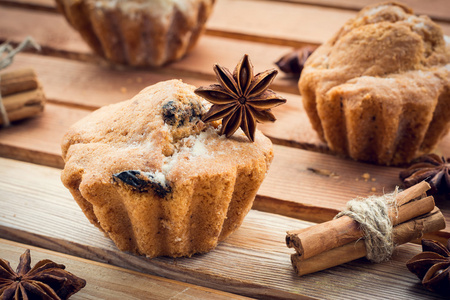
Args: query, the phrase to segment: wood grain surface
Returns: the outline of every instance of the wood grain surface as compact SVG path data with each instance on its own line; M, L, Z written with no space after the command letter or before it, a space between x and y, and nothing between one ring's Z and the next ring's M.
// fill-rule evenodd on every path
M312 225L307 222L253 210L248 214L240 228L214 250L204 255L196 255L190 258L164 258L148 259L119 251L112 242L87 220L69 193L59 180L60 170L38 165L0 158L0 188L2 192L0 204L0 230L2 238L16 241L48 249L137 271L260 299L267 298L301 299L301 297L317 297L323 299L387 298L406 299L416 298L433 299L438 295L428 293L422 286L417 284L418 279L406 269L405 261L421 251L419 245L409 244L398 247L391 261L380 264L373 264L363 259L304 277L296 276L290 264L290 255L293 250L286 247L284 239L286 231L295 228L299 229Z
M420 0L404 0L400 2L412 8L416 14L425 14L436 20L440 20L444 22L450 22L450 17L447 12L449 11L450 5L448 1L444 0L434 0L425 2ZM371 5L381 2L378 0L357 0L359 1L351 0L268 0L272 1L289 2L314 6L353 10L358 11L367 5ZM37 8L46 9L50 11L56 11L56 7L54 1L50 0L0 0L5 5L18 6L32 8Z
M90 224L60 180L60 172L64 164L61 157L60 141L70 126L97 108L129 99L148 85L174 78L196 86L208 85L216 81L212 66L215 62L232 70L245 52L249 54L256 72L275 67L276 60L297 46L322 44L363 6L377 1L371 0L216 0L214 11L207 24L206 31L193 51L181 60L160 68L133 68L112 66L94 55L78 34L56 10L54 0L0 0L0 42L9 41L16 45L30 34L41 46L42 52L27 51L16 56L12 65L5 72L30 67L34 69L47 97L45 111L39 116L14 123L12 127L0 129L0 239L0 257L10 259L14 265L25 247L32 247L32 260L49 257L62 262L81 273L85 270L89 285L73 299L111 298L108 291L114 291L112 298L157 298L190 299L194 298L217 299L245 296L261 299L359 299L441 299L439 295L426 291L415 276L406 270L405 261L421 251L420 245L410 243L397 248L391 261L375 265L363 259L300 278L295 273L289 260L293 250L287 248L284 242L286 231L303 228L331 219L350 199L389 192L400 184L398 174L402 168L371 165L336 156L320 140L312 128L303 107L295 78L279 74L271 87L288 100L287 104L273 109L278 121L273 124L259 124L258 128L274 142L275 158L255 200L253 207L240 229L210 253L189 258L174 259L168 258L147 259L119 251L111 241ZM449 2L444 0L423 1L405 0L416 12L430 15L450 35ZM435 201L450 225L450 200L442 196ZM437 146L436 153L450 157L450 133ZM443 242L450 237L450 227L426 236ZM101 280L94 279L95 274L101 274Z
M259 191L257 200L254 205L256 209L317 222L322 222L330 219L345 207L346 203L353 198L394 191L396 185L402 184L398 178L399 168L370 165L321 153L317 153L285 146L274 146L275 157L268 174ZM62 168L64 164L60 155L60 144L62 137L70 126L81 118L89 114L89 110L58 105L48 104L43 116L23 121L20 126L13 126L0 131L0 156L7 157ZM444 204L443 212L450 221L450 211L445 201L440 201L437 205ZM450 227L437 234L450 239ZM319 175L315 172L322 170L330 171L334 176ZM366 172L371 178L366 180L362 177Z
M213 13L207 24L207 34L238 39L258 41L262 41L266 44L270 43L293 46L298 46L308 44L320 44L326 40L350 18L354 17L358 10L367 5L382 2L374 0L357 1L353 0L338 1L334 0L322 0L318 1L304 0L255 1L243 0L217 0ZM429 14L441 26L447 35L450 31L449 3L444 0L435 0L426 2L417 0L407 0L402 2L409 5L418 14ZM50 0L0 0L0 4L7 6L18 6L23 8L38 9L52 12L56 12L54 1Z
M71 300L84 299L109 299L114 300L125 299L142 299L144 294L146 299L209 299L213 300L228 299L249 299L249 298L203 287L189 284L160 277L145 274L117 267L111 265L64 254L57 252L44 249L3 239L0 239L0 248L1 258L9 262L14 270L18 264L20 256L24 253L26 249L30 249L31 259L31 267L41 260L48 259L60 264L65 265L65 270L82 278L87 282L86 286L70 298Z
M412 8L415 14L422 15L424 14L435 20L436 20L448 23L450 20L450 16L447 11L450 11L450 3L445 0L433 0L429 1L413 0L396 1L407 5ZM333 8L347 9L352 10L358 11L365 7L365 6L372 5L382 2L378 0L361 0L357 1L351 0L269 0L272 1L279 1L296 3Z

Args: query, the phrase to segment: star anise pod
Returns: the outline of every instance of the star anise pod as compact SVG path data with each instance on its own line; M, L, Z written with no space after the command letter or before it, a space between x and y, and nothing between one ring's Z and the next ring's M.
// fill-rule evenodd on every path
M310 55L314 52L316 48L310 46L306 46L301 48L295 49L291 52L283 56L275 63L279 68L282 71L287 74L292 75L298 77L300 76L306 62Z
M229 137L240 127L249 139L253 142L255 136L256 122L264 122L269 121L274 122L276 119L270 109L286 102L284 98L277 96L273 91L268 88L278 72L274 69L259 73L253 76L253 66L250 61L248 55L244 55L232 74L228 69L217 64L213 67L219 84L215 84L205 87L201 87L195 90L196 94L204 98L213 104L209 111L202 116L202 121L207 122L222 119L222 126L220 134L225 134Z
M46 259L40 261L31 269L31 265L30 250L27 249L24 254L21 255L19 264L15 273L7 260L0 259L0 299L5 300L12 299L16 300L23 299L66 299L81 289L86 285L86 281L64 270L65 266Z
M447 246L445 247L440 243L436 241L423 239L422 242L422 246L423 252L415 256L406 263L407 267L412 273L416 274L419 279L422 280L422 284L429 290L445 294L445 295L449 296L450 290L450 238L447 242Z
M418 158L410 167L399 174L400 179L402 180L406 188L425 180L430 184L431 188L429 192L431 194L445 194L450 193L450 157L446 161L444 157L439 156L436 154L427 154Z

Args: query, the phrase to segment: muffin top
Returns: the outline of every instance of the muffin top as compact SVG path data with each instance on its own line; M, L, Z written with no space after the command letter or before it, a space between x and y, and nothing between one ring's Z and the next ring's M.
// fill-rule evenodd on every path
M382 3L362 9L354 19L349 20L336 34L332 39L314 52L308 60L306 66L318 70L333 70L339 73L339 81L344 82L351 78L362 76L385 76L404 72L410 70L427 70L436 66L444 66L450 62L450 40L443 35L442 29L427 16L415 16L409 8L397 3Z
M170 80L147 87L130 100L103 107L73 125L63 138L62 147L63 157L66 163L65 169L73 168L67 173L80 172L97 180L108 182L116 174L127 171L135 171L142 172L158 181L163 186L169 186L172 182L188 180L193 176L200 176L205 173L216 174L242 164L263 159L268 165L272 158L272 145L269 139L257 130L254 143L249 142L242 131L238 131L230 139L219 135L220 125L204 124L200 118L208 109L210 104L194 93L195 87L176 80Z
M350 156L355 159L383 164L396 164L407 163L423 152L431 151L438 141L448 130L450 71L450 40L444 36L441 28L426 16L414 16L410 8L397 3L382 3L365 8L358 13L355 18L348 21L331 39L321 46L308 58L298 83L304 106L313 127L333 151Z

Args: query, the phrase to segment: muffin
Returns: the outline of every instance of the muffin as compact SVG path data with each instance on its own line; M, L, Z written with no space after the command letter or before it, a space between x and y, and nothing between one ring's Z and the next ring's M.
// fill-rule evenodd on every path
M299 81L299 88L303 98L303 103L313 127L321 138L336 153L349 156L354 159L380 164L393 165L406 163L423 154L431 151L450 128L450 39L444 36L441 28L426 16L415 16L408 7L395 3L384 3L365 8L349 21L327 42L318 48L308 59Z
M62 173L62 181L69 190L89 220L113 240L119 249L151 257L162 256L181 257L209 251L239 227L252 205L255 195L267 172L273 157L273 151L271 141L258 131L253 144L241 133L229 138L219 134L220 125L204 124L200 118L207 111L209 103L193 93L194 87L177 80L171 80L147 87L130 100L103 107L73 125L64 136L62 143L62 155L66 164Z
M204 25L212 10L215 0L56 0L57 5L68 21L81 35L94 52L112 62L118 64L137 66L160 66L166 63L179 59L192 49L204 29Z

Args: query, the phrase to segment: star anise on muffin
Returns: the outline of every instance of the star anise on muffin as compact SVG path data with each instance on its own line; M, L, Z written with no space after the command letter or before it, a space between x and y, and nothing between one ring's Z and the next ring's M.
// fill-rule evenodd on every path
M27 249L21 256L16 272L12 269L8 261L0 258L0 299L5 300L12 299L16 300L23 299L66 299L80 290L86 285L86 281L65 270L65 266L54 262L48 259L39 261L32 269L31 264L30 250Z
M429 290L449 295L450 291L450 238L447 242L446 248L440 242L424 239L422 241L422 246L423 252L415 256L406 263L407 267L412 273L416 274L419 279L422 280L422 284Z
M450 193L450 158L446 159L436 154L427 154L420 157L408 168L400 173L399 176L406 188L425 180L430 184L431 188L429 192L431 194L445 194Z
M226 138L232 136L240 126L250 141L254 141L257 122L274 122L276 119L270 109L286 102L286 99L276 95L273 91L268 88L277 74L277 70L273 69L269 70L253 75L253 66L250 61L248 55L244 55L232 74L228 69L217 64L213 67L219 84L213 84L206 87L201 87L195 90L196 94L204 98L213 104L208 112L202 116L202 122L208 122L222 119L222 126L219 134L226 134Z

